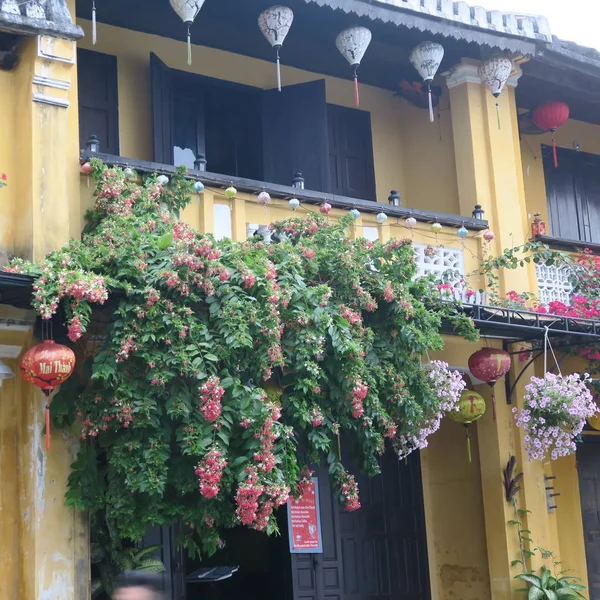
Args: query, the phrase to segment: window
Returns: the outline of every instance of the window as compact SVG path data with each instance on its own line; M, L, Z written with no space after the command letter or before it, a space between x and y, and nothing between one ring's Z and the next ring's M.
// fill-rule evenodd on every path
M600 156L558 148L559 168L554 167L551 148L543 145L544 159L544 167L549 217L551 232L554 237L596 243L600 243Z
M100 152L119 155L118 105L117 60L116 56L80 49L78 49L78 80L79 114L80 148L84 148L88 139L93 135L97 136L100 143Z
M290 186L296 171L302 171L306 189L375 200L375 191L370 119L369 113L326 104L325 80L283 87L281 93L277 90L265 90L177 71L169 68L155 55L151 55L154 138L154 160L161 163L192 166L199 155L204 155L210 172Z

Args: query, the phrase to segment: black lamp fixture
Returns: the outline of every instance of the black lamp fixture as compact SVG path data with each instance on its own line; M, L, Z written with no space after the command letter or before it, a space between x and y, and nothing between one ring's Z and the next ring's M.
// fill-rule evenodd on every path
M292 187L300 189L304 189L305 187L305 181L303 177L302 171L299 170L294 173L294 177L292 181Z
M86 143L86 148L89 152L96 153L100 152L100 143L97 137L97 136L92 134Z
M485 211L483 210L481 205L477 204L477 206L476 204L472 213L473 218L480 220L484 220L484 217Z
M204 154L199 154L195 161L194 162L194 170L204 172L206 171L207 161Z
M401 205L401 199L399 194L397 190L391 190L390 194L388 198L389 204L397 207Z

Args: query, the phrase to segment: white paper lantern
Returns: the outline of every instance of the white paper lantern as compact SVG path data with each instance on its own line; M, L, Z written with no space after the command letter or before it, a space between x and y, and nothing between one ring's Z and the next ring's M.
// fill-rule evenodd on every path
M372 40L372 34L370 30L365 27L357 26L343 30L336 38L336 47L348 62L353 69L354 74L355 96L355 106L359 108L360 102L357 71L366 52Z
M191 65L191 35L190 28L204 4L205 0L170 0L171 6L187 27L188 64Z
M294 15L293 11L289 8L284 6L273 6L260 14L258 20L258 24L261 31L267 40L276 51L278 88L281 92L281 76L279 51L285 40L293 23Z
M430 121L434 122L434 115L431 89L431 85L438 71L444 56L444 49L442 45L438 43L429 41L424 41L413 49L410 55L410 61L428 87Z
M509 58L502 56L498 56L489 59L481 63L478 69L479 77L495 98L499 97L504 87L512 72L513 68L512 62Z

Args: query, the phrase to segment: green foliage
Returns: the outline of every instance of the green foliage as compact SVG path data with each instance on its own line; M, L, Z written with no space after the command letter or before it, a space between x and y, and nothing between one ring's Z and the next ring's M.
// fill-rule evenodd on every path
M271 532L277 529L272 512L307 479L306 464L327 463L334 486L350 510L359 507L355 481L345 470L338 452L339 439L347 439L368 475L379 473L379 457L387 445L413 449L442 404L420 359L429 350L442 349L442 319L471 340L478 338L473 324L453 301L443 300L430 280L415 280L416 266L410 240L393 240L384 244L348 238L352 216L332 222L317 214L273 224L281 243L217 241L184 225L177 216L191 196L191 185L181 170L166 185L150 176L139 186L122 171L93 160L96 204L82 238L49 255L40 267L17 261L10 269L37 275L34 303L41 316L49 318L62 302L67 312L69 337L75 342L93 325L95 352L87 373L63 388L56 404L55 424L70 426L76 418L82 444L70 478L66 502L105 520L118 539L140 540L149 526L184 523L187 529L185 542L192 551L213 552L219 543L219 529L241 524Z

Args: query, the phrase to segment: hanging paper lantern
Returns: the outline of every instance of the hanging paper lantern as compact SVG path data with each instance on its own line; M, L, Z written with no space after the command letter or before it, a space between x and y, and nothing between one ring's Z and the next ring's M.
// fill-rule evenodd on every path
M188 65L191 65L192 61L191 54L191 33L190 28L204 4L205 0L170 0L171 6L187 27L187 38L188 60Z
M237 194L237 190L234 186L230 186L225 190L225 194L227 198L231 200L235 198Z
M485 85L496 99L500 96L506 82L512 73L513 67L512 61L506 57L502 56L493 57L481 63L478 68L478 73L480 78ZM500 115L498 102L496 102L496 109L498 124L500 130Z
M509 371L511 367L511 358L509 353L501 349L487 348L483 348L470 356L468 362L469 369L473 376L480 380L485 382L493 388L498 380L505 376ZM492 398L494 421L496 420L495 397L494 389L492 391Z
M265 191L262 191L258 194L257 199L258 203L262 205L266 205L267 204L271 201L271 197L269 193Z
M458 229L457 234L461 239L465 239L468 235L469 232L468 231L464 226L462 226Z
M194 188L195 192L199 194L203 192L205 188L204 184L200 181L196 181L194 184Z
M553 135L552 139L553 147L554 167L558 168L558 161L556 145L554 134L559 127L563 125L568 121L570 112L569 106L564 103L556 101L549 101L535 108L532 114L532 120L535 126L545 131L550 131Z
M546 235L547 231L546 227L546 223L541 219L541 213L538 212L534 213L534 219L532 223L532 236L535 237L543 235Z
M134 170L130 167L126 167L124 171L124 173L127 179L134 179L136 175Z
M361 213L356 209L352 209L349 211L353 218L356 220L360 217Z
M360 106L360 101L358 79L358 69L365 54L372 40L372 34L370 30L365 27L359 26L347 28L339 34L336 39L336 47L348 62L353 70L353 74L355 93L355 104L357 108Z
M332 208L332 207L327 201L320 206L320 211L322 214L327 215L329 214Z
M413 49L410 55L410 61L427 85L428 89L428 99L430 115L430 121L434 122L433 104L431 88L431 85L438 71L444 56L444 50L443 46L437 43L429 41L424 41Z
M381 212L376 215L376 219L377 223L381 224L385 223L388 219L388 216L383 212Z
M277 78L278 90L281 91L281 80L280 57L279 52L291 27L294 17L294 13L290 8L283 6L275 6L266 10L259 15L258 24L261 31L267 40L276 51L277 73Z
M88 162L87 162L80 166L80 168L81 172L87 175L91 174L93 170L90 163Z
M486 230L483 235L483 237L486 242L490 242L494 240L495 238L495 233L490 230Z
M289 208L290 207L291 209L295 211L300 205L300 201L298 199L294 198L293 198L288 201Z
M169 178L165 175L159 175L156 180L159 185L163 186L169 183Z
M48 398L56 387L65 382L72 375L76 360L73 351L66 346L57 344L51 340L47 340L27 350L20 363L20 370L24 380L40 388ZM46 409L46 449L50 450L50 407L49 400Z
M481 395L476 392L469 390L464 390L457 405L457 410L448 413L449 417L455 422L463 424L466 430L468 457L471 463L471 451L469 431L469 426L474 422L481 418L486 412L486 406L485 401Z
M436 222L431 225L431 230L436 234L442 231L443 227L439 222Z
M417 220L413 217L408 217L405 221L405 227L411 230L417 225Z

